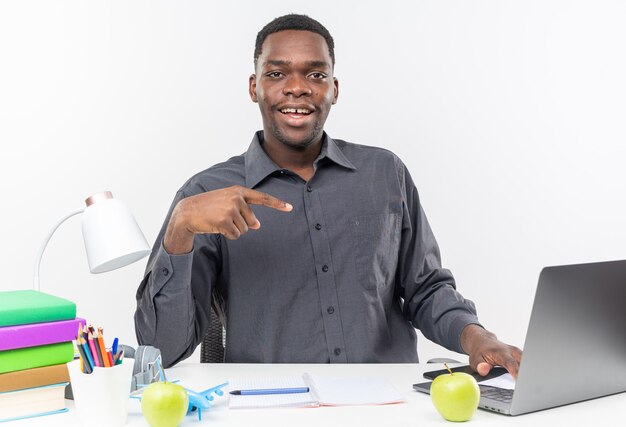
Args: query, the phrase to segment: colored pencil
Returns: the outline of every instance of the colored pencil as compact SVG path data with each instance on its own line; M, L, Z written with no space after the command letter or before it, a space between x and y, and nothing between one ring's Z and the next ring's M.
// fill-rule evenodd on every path
M88 374L92 372L92 369L85 353L85 351L83 347L78 340L77 344L77 348L79 352L80 356L81 364L81 369L84 373Z
M119 350L117 354L115 355L114 360L114 365L117 365L122 363L122 361L124 354L124 350L122 349L123 350Z
M95 340L98 347L99 353L101 357L103 364L104 367L108 367L112 366L109 363L108 357L104 343L104 340L102 334L103 329L99 327L96 333L96 337Z
M101 362L101 357L102 356L98 357L98 351L96 348L91 332L88 332L88 339L87 341L96 367L101 367L103 366Z
M76 347L79 352L80 356L80 367L81 371L88 374L93 371L93 367L88 358L85 352L85 348L81 339L82 337L82 333L83 327L82 323L79 323L77 332L76 341L77 344Z
M89 347L87 343L82 337L79 337L79 344L82 349L86 359L87 364L89 364L90 368L90 370L93 370L94 366L95 366L93 358Z
M96 356L100 367L106 367L99 343L96 335L92 335L92 339L96 350Z

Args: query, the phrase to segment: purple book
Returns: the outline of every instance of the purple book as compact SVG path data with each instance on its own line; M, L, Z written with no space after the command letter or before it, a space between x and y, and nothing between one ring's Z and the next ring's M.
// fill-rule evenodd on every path
M72 320L68 320L20 325L0 327L0 351L29 347L51 344L70 341L76 339L79 323L85 324L85 319L77 318Z

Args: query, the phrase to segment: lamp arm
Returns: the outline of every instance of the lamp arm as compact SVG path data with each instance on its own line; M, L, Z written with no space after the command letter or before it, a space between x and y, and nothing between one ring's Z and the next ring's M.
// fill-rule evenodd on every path
M79 210L77 210L68 214L59 220L52 228L44 240L37 254L34 267L33 285L33 289L40 292L40 282L39 278L40 266L43 254L51 238L56 231L60 225L70 218L83 212L86 208L82 208Z

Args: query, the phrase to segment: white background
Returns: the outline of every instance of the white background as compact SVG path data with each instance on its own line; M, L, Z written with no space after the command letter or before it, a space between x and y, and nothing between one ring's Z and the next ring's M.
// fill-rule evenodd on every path
M0 188L2 203L0 227L0 290L30 288L35 252L52 225L93 193L108 190L128 204L152 244L176 190L191 174L246 150L254 131L262 127L258 109L247 97L255 35L272 18L290 12L307 13L325 24L335 38L340 97L325 127L333 137L392 149L410 168L442 251L444 265L455 273L461 293L476 302L482 322L504 340L522 347L538 274L542 266L626 258L626 174L626 78L626 3L619 1L349 1L289 2L131 1L1 1L0 5ZM56 232L44 256L41 273L42 290L75 300L80 314L126 343L135 344L133 321L136 291L146 260L109 274L89 275L77 216ZM421 359L449 354L423 339L419 345Z

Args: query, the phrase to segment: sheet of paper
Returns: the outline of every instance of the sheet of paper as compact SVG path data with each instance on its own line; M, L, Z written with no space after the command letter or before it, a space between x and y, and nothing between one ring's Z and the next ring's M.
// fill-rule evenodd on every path
M296 393L294 394L249 395L229 395L229 408L233 409L252 408L289 407L304 407L319 406L317 401L311 393ZM308 387L302 377L298 376L291 376L289 377L267 377L240 379L231 379L229 382L229 391L240 390Z
M339 378L309 374L305 373L303 377L311 389L313 394L319 401L320 405L330 406L349 405L378 405L385 404L400 403L405 401L401 394L384 378Z
M513 390L515 387L515 381L512 376L508 373L499 376L488 380L483 381L479 381L479 384L482 385L497 387L499 388Z

